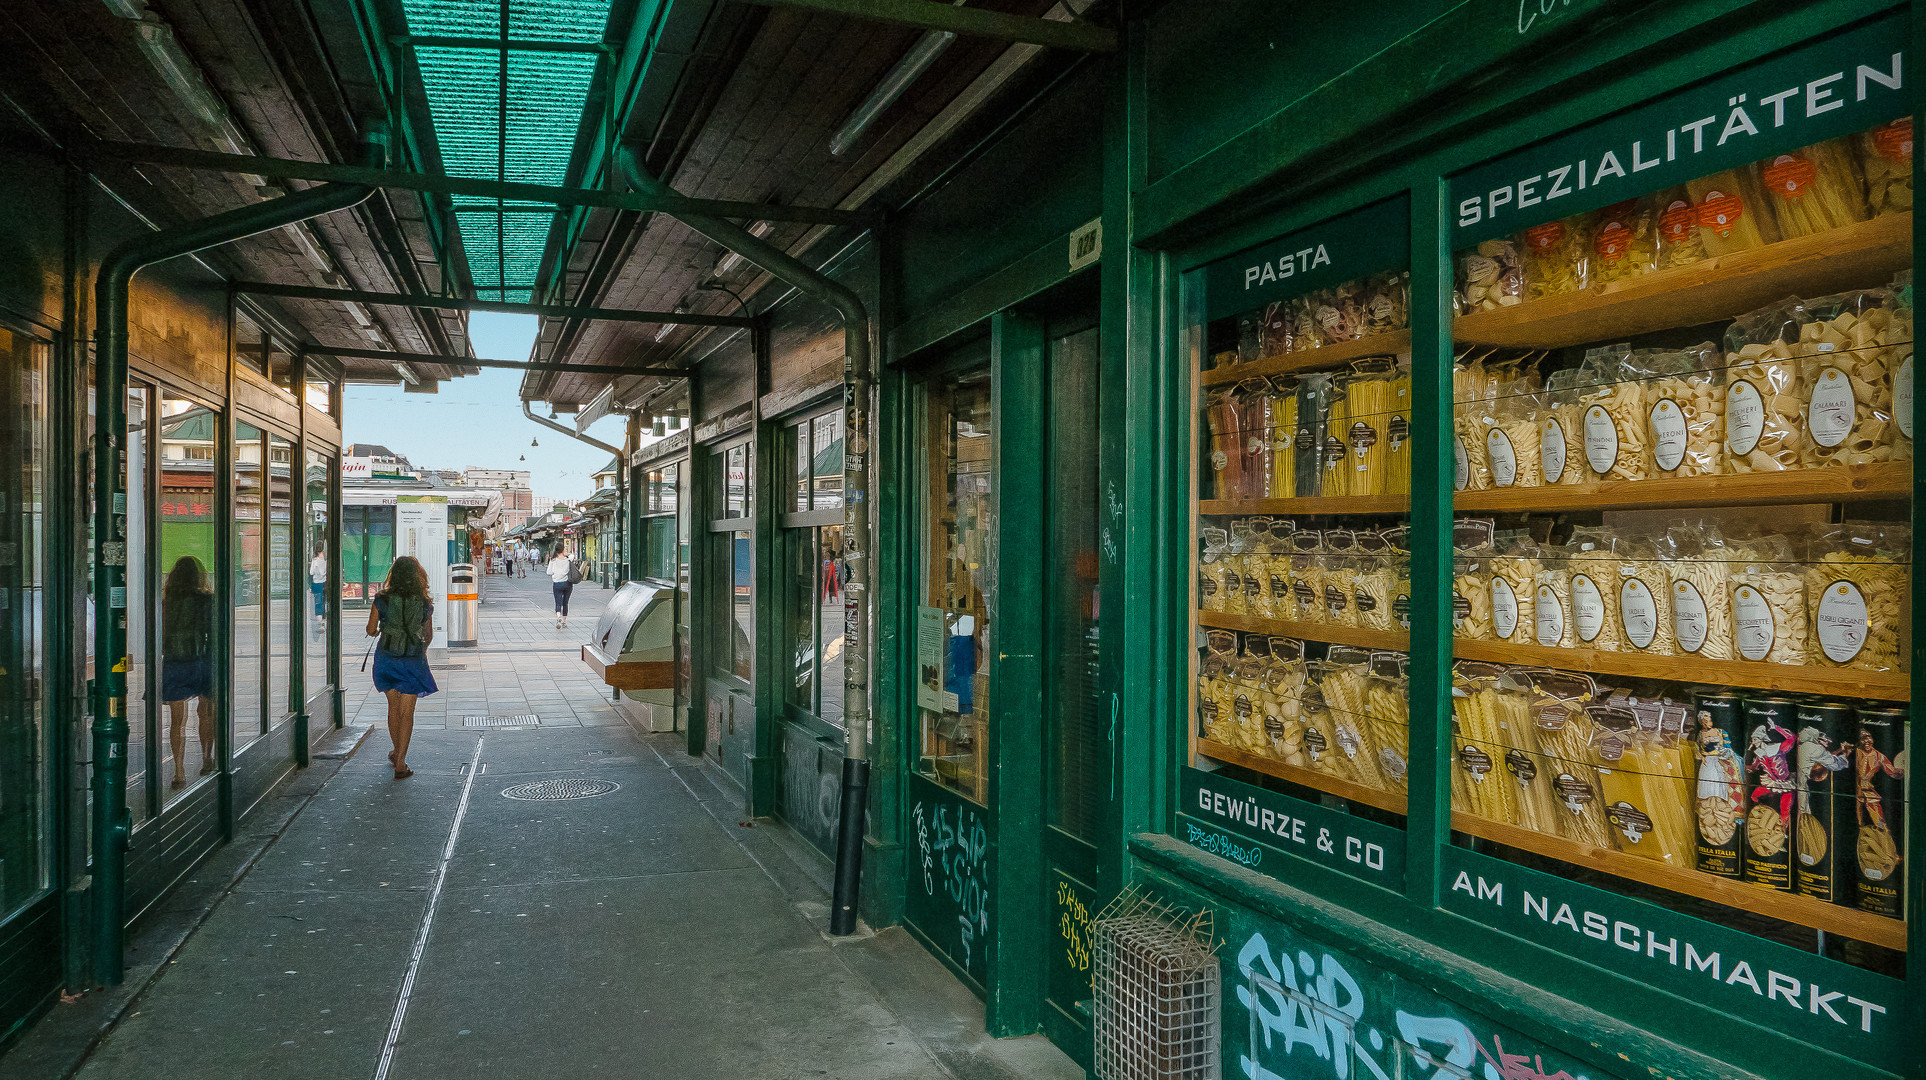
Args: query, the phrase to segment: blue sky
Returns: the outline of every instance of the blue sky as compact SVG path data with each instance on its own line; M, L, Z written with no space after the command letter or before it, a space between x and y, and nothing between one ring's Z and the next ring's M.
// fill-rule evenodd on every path
M479 375L443 382L437 395L406 394L400 386L348 386L343 417L345 441L384 444L418 466L460 470L468 467L529 470L535 494L573 501L593 493L592 473L609 461L610 454L528 421L521 413L518 394L522 372L487 368ZM468 319L476 356L489 359L527 360L539 321L533 316L475 312ZM611 445L622 445L623 420L611 416L593 425L587 434ZM573 427L566 415L557 421Z

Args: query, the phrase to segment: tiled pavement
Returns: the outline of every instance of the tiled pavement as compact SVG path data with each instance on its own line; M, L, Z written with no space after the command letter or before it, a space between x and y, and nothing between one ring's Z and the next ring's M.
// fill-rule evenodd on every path
M624 722L609 701L609 692L580 660L580 651L614 591L586 581L574 587L567 629L555 628L551 585L547 577L533 573L527 579L484 575L477 647L443 649L430 662L440 692L419 699L416 715L417 729L463 729L465 717L535 715L541 726L586 727L618 725ZM371 639L365 636L365 610L343 612L344 715L349 726L383 725L386 715L386 699L373 691L371 670L361 671L361 659ZM437 627L437 639L446 638L442 628Z

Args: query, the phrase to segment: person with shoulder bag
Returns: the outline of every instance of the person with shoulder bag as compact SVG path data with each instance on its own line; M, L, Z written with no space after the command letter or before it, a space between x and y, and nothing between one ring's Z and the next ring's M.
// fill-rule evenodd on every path
M579 569L562 548L558 547L554 556L546 565L546 571L551 580L554 594L557 630L566 628L569 601L574 585L583 580Z
M428 665L425 652L433 637L433 600L428 594L427 573L414 557L403 556L395 560L380 593L374 598L367 625L367 634L377 636L373 676L375 689L388 698L388 727L394 749L389 756L397 780L414 775L405 760L411 736L417 699L439 691Z

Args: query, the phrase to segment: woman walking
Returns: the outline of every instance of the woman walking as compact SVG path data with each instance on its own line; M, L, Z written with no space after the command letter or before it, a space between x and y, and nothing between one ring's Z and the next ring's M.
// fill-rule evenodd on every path
M551 579L554 597L557 629L565 629L568 612L568 605L574 583L573 564L562 548L558 547L554 556L546 565L546 572Z
M415 557L404 556L394 561L381 593L374 598L367 626L369 636L379 635L373 670L374 687L388 699L388 727L394 749L389 756L397 780L414 775L406 762L417 699L439 690L426 661L426 650L433 637L433 603L427 592L427 575Z
M215 726L211 702L213 690L214 591L198 558L182 555L170 570L163 585L161 610L162 698L169 711L169 739L173 760L171 786L175 791L185 787L186 717L188 700L194 701L201 754L200 776L215 771Z

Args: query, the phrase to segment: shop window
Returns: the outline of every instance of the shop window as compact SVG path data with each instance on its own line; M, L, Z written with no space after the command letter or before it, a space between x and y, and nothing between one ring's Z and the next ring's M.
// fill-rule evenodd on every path
M986 366L960 375L934 377L926 383L924 449L930 486L923 507L923 551L917 631L918 772L977 802L987 802L989 790L989 706L995 589L996 478L992 453L993 419L989 373Z
M220 505L214 461L191 451L212 449L221 419L218 412L194 400L165 390L160 393L157 439L159 452L158 587L157 679L165 737L159 740L160 775L167 778L166 800L170 802L201 777L210 774L218 757L217 682L223 668L217 652L219 605L217 587Z
M292 692L292 669L294 650L296 552L292 549L293 523L293 469L294 443L278 434L271 434L269 441L267 540L267 594L266 599L268 683L267 718L270 723L301 709Z
M681 470L679 464L669 464L647 472L643 478L643 517L641 521L641 537L644 575L659 581L676 582L682 561L677 526L677 487Z
M1051 720L1047 725L1049 780L1046 789L1049 823L1080 839L1098 843L1110 776L1107 699L1098 684L1100 519L1098 429L1088 419L1100 396L1099 331L1094 327L1055 339L1050 353L1046 437L1049 492L1046 507L1046 654L1054 670L1045 685L1045 701Z
M129 663L126 678L128 728L126 802L134 824L151 817L150 799L153 788L149 757L155 746L148 681L154 669L150 661L150 584L148 529L151 514L149 499L153 468L151 389L135 382L129 386L126 407L127 440L122 463L122 485L126 494L125 643Z
M46 498L48 409L46 344L0 326L0 548L10 557L0 558L0 762L5 763L5 781L0 784L0 889L0 923L41 895L52 885L53 802L50 796L55 776L47 763L55 759L46 713L44 636L46 612L43 506Z
M717 624L718 638L713 645L717 669L747 682L754 676L755 633L754 629L755 577L753 478L752 446L745 442L714 452L710 458L724 516L711 523L717 571L718 603L723 610Z
M323 413L332 413L333 389L332 383L320 375L310 374L303 383L303 400L307 406Z
M235 317L234 349L236 364L265 376L268 372L270 343L269 336L259 324L245 312L236 310Z
M331 579L330 559L329 485L335 459L330 455L311 449L307 451L304 483L304 501L306 548L305 575L298 595L302 602L304 687L308 700L306 710L319 721L332 713L324 696L332 683L329 661L334 622L328 599L328 585Z
M266 607L268 600L265 516L267 509L265 497L268 452L263 431L250 423L234 423L233 510L230 545L232 568L230 599L232 607L231 646L232 650L231 695L233 734L237 749L263 733L268 699L264 665L267 628Z
M843 694L843 587L849 577L843 554L841 491L844 465L842 455L842 413L839 407L801 420L788 427L783 443L794 479L793 512L784 515L781 542L784 547L786 642L791 673L784 692L791 708L835 726L841 725Z

